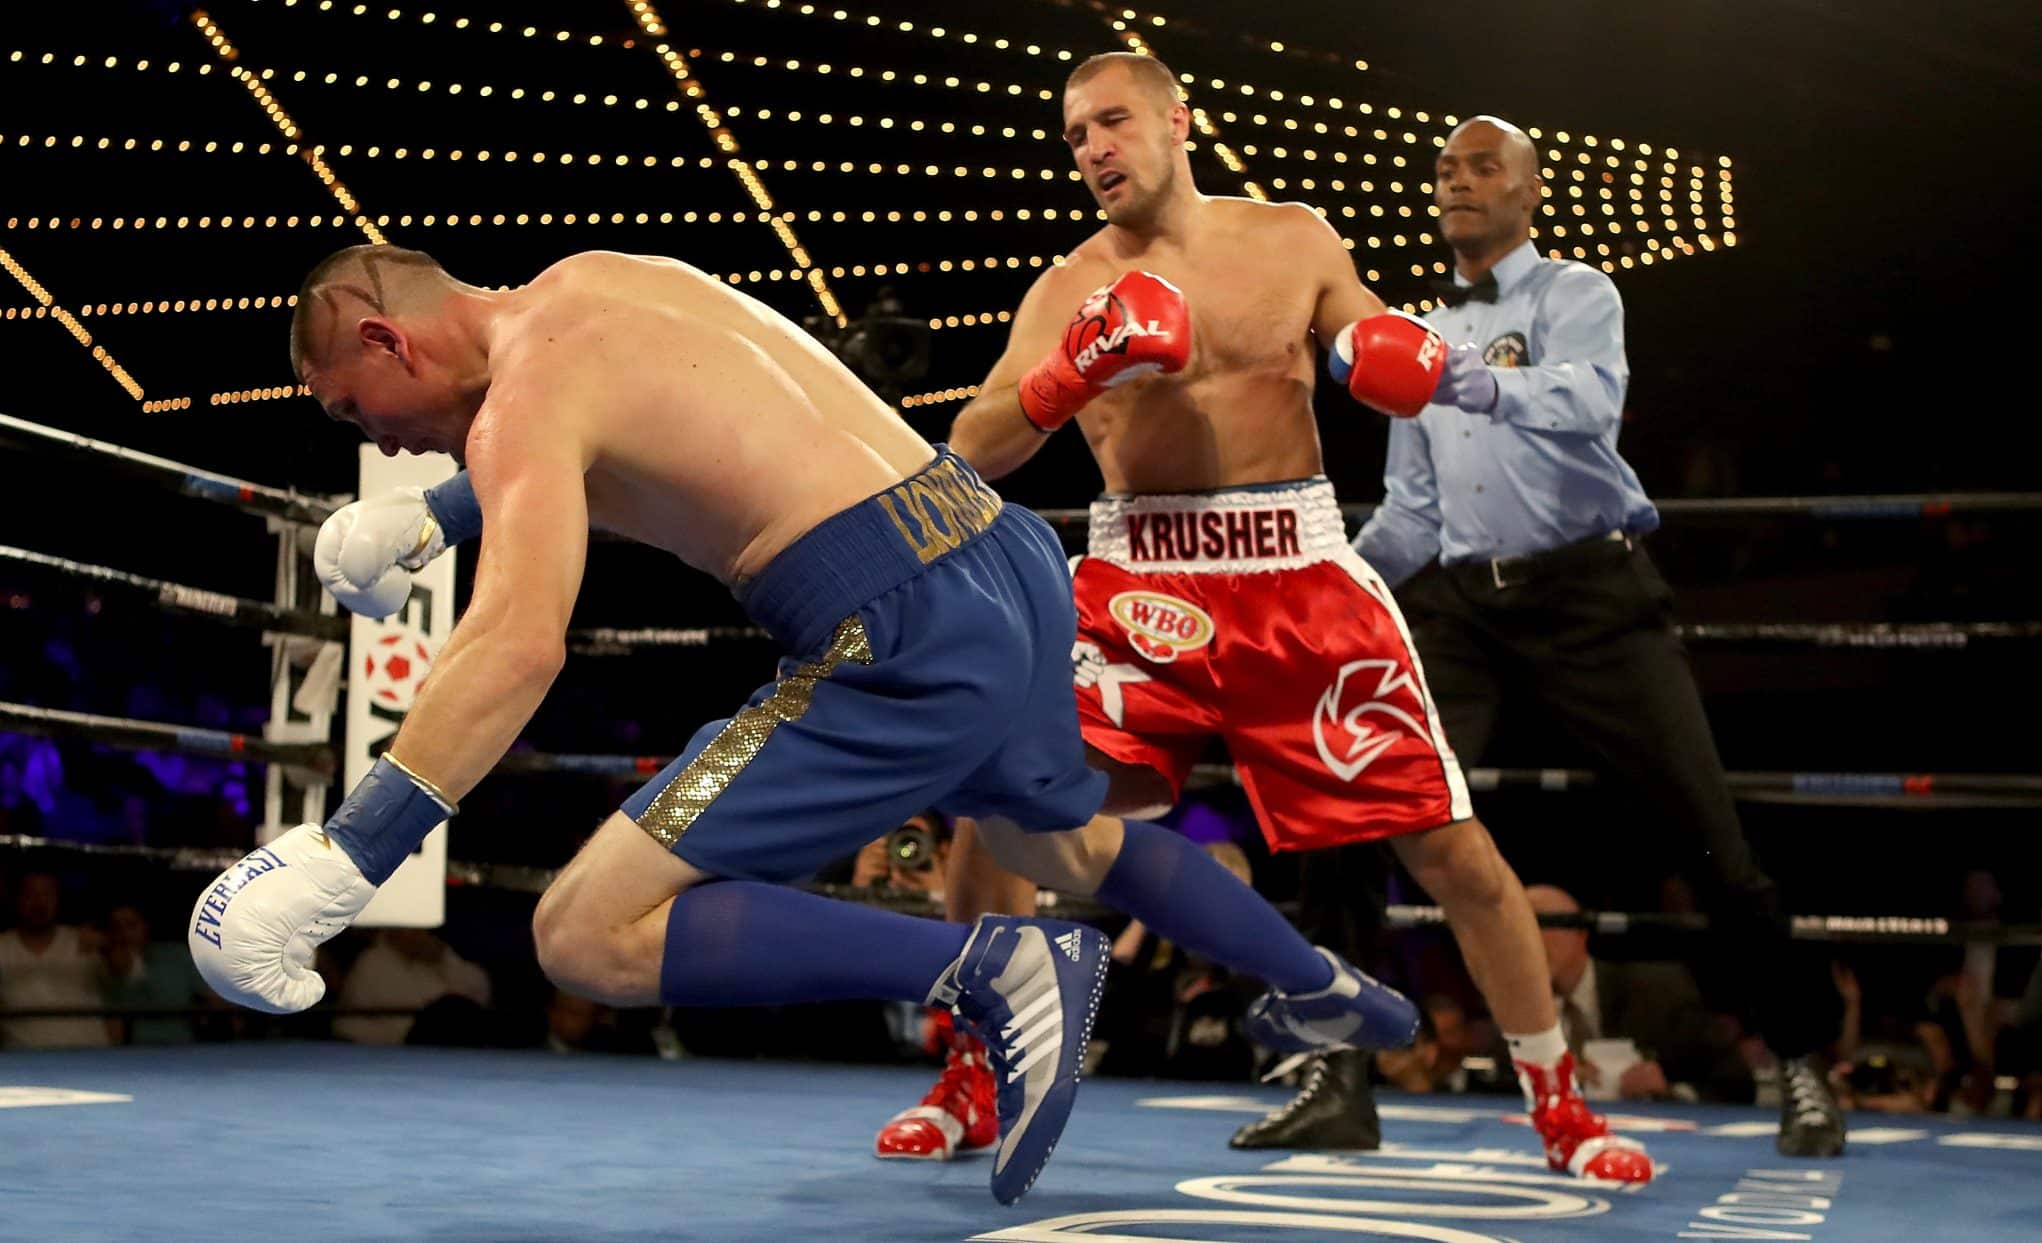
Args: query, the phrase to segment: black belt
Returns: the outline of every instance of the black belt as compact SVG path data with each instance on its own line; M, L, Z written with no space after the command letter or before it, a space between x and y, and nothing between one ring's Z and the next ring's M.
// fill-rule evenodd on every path
M1446 567L1465 587L1502 590L1563 572L1614 562L1628 555L1638 541L1624 531L1613 531L1606 534L1556 548L1522 555L1456 563Z

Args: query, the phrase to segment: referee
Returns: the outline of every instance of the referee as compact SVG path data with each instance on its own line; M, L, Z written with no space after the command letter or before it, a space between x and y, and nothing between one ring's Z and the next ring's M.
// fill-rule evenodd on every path
M1384 501L1354 541L1358 552L1394 587L1411 618L1416 646L1450 743L1466 763L1481 759L1506 694L1535 702L1606 771L1634 787L1702 896L1717 931L1743 951L1754 1014L1783 1069L1779 1151L1789 1156L1834 1156L1844 1148L1844 1127L1819 1052L1835 1036L1834 987L1785 940L1779 896L1744 837L1694 681L1672 623L1670 592L1642 545L1660 517L1616 447L1627 377L1622 304L1613 282L1591 266L1540 258L1529 237L1541 195L1537 153L1528 137L1509 122L1479 116L1457 127L1437 159L1434 195L1457 271L1430 323L1453 347L1432 405L1390 425ZM1359 1118L1374 1122L1364 1071L1307 1075L1303 1097L1235 1138L1243 1146L1312 1147L1322 1138L1353 1147ZM1351 905L1374 891L1358 877L1330 885L1324 875L1380 866L1330 852L1307 857L1307 893L1345 892ZM1332 919L1352 928L1352 911Z

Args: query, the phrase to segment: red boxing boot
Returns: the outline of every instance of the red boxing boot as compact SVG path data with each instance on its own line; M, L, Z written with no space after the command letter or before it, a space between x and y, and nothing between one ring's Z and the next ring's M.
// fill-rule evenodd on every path
M1551 1068L1518 1061L1514 1064L1530 1105L1532 1123L1541 1135L1550 1168L1584 1178L1637 1183L1649 1182L1655 1173L1652 1161L1638 1141L1612 1134L1605 1118L1591 1111L1576 1086L1572 1053L1567 1053Z
M959 1152L991 1147L999 1141L999 1123L996 1108L996 1087L984 1048L974 1036L953 1027L948 1012L938 1012L938 1037L949 1047L940 1079L918 1106L899 1113L882 1128L875 1140L875 1155L883 1159L949 1160Z

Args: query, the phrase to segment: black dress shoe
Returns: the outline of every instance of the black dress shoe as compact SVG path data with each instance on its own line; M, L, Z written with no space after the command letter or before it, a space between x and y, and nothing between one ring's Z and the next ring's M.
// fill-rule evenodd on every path
M1780 1066L1781 1115L1776 1147L1782 1155L1797 1157L1833 1157L1841 1154L1845 1146L1845 1125L1842 1112L1828 1082L1826 1063L1813 1056L1783 1060Z
M1299 1094L1276 1112L1241 1128L1231 1137L1230 1146L1237 1149L1379 1149L1381 1142L1380 1122L1368 1077L1368 1053L1360 1050L1343 1050L1315 1057L1308 1062Z

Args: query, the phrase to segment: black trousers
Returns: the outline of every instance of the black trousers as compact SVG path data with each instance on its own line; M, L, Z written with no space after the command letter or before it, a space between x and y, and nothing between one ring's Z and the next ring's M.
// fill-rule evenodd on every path
M1481 763L1504 703L1535 708L1592 757L1597 774L1634 793L1642 805L1641 831L1652 834L1694 888L1712 924L1712 945L1739 963L1750 990L1749 1006L1776 1055L1798 1057L1825 1045L1837 1036L1838 1000L1824 960L1787 940L1778 888L1762 869L1744 835L1684 649L1673 628L1671 592L1641 545L1602 541L1575 549L1564 567L1499 586L1490 566L1434 567L1398 592L1449 741L1465 766ZM1380 921L1381 887L1361 874L1384 867L1380 850L1362 845L1306 857L1300 899L1307 934L1364 952L1374 938L1363 927Z

